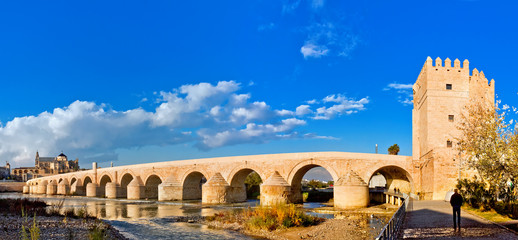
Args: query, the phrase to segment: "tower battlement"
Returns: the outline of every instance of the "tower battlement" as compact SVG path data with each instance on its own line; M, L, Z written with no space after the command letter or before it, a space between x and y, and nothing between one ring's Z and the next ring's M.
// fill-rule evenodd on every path
M438 57L434 61L428 56L413 87L414 106L413 111L413 160L420 166L422 179L422 191L426 193L433 193L432 199L442 199L444 193L454 187L458 174L457 164L455 160L455 139L461 134L456 127L467 104L479 101L485 101L494 104L494 90L495 84L494 80L488 81L484 73L475 68L470 73L469 62L466 58L462 63L462 67L459 59L454 59L453 66L451 61L448 57L444 61Z

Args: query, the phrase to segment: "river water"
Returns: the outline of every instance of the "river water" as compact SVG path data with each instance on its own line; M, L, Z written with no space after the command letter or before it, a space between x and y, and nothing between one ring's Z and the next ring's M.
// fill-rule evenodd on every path
M90 198L75 196L60 197L56 196L36 195L30 195L18 193L1 193L0 198L23 198L40 199L51 205L63 204L63 211L69 209L73 209L76 213L82 209L85 209L89 215L98 217L106 221L118 230L125 236L131 239L177 239L181 240L186 239L254 239L254 238L233 231L219 230L208 228L206 225L194 223L177 222L176 218L180 216L211 216L218 212L241 208L252 207L260 203L257 199L242 203L205 206L198 201L161 202L150 200L134 200L118 199ZM378 230L385 224L385 218L369 217L365 220L368 221L369 230L375 235ZM310 214L326 218L334 218L336 214L330 213L321 213L311 210L323 206L321 203L305 203L304 208L308 210Z

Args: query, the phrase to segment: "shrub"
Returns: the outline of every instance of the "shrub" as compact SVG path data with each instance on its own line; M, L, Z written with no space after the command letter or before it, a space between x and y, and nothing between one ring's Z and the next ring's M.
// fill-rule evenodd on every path
M459 190L459 192L463 197L466 203L474 208L481 208L487 210L491 209L495 205L496 201L496 188L493 186L489 186L485 183L475 177L473 180L463 179L459 180L456 186Z
M101 240L106 239L107 235L105 226L99 220L99 222L89 229L89 239L92 240Z
M321 222L323 219L306 214L302 209L298 208L293 204L281 204L270 207L265 207L261 206L256 208L253 210L247 210L245 214L250 218L245 225L247 228L256 229L274 230L278 228L286 228L300 226L307 226L316 224Z

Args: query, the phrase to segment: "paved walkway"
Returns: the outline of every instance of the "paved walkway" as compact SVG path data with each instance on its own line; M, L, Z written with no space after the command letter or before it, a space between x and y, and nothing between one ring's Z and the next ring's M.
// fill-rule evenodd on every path
M511 232L483 219L473 215L465 211L461 211L461 224L462 230L459 232L454 232L453 227L453 220L452 209L449 203L444 201L412 201L409 206L406 217L400 237L402 239L518 239L518 235Z

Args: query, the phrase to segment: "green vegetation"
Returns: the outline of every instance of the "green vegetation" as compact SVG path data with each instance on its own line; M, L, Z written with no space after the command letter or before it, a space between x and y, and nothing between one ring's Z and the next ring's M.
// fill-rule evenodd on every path
M301 226L308 226L320 223L322 219L308 215L301 209L292 204L287 205L278 205L271 207L258 207L251 211L246 212L250 218L247 222L246 226L250 228L258 228L268 230L274 230L278 228L285 228Z
M476 170L479 176L472 179L459 179L457 187L469 206L475 209L479 209L483 212L493 210L501 215L513 218L518 218L518 190L515 185L518 184L518 135L516 129L516 123L513 127L513 120L507 122L505 118L511 108L505 106L503 110L498 109L498 103L495 107L490 104L479 103L475 103L467 107L467 114L461 116L461 120L458 128L461 133L458 139L457 147L459 154L456 160L460 160L461 168L467 168Z
M21 238L24 240L38 240L40 237L40 230L36 222L36 213L34 213L33 224L29 228L28 217L28 216L24 210L23 205L21 209L22 218L24 218L24 224L22 224L21 231ZM27 233L27 232L27 227L29 231L29 233Z
M107 238L107 230L100 220L94 226L89 229L89 239L92 240L102 240Z
M69 227L67 217L76 218L83 218L85 222L89 217L86 210L86 205L79 209L78 214L75 214L73 209L63 210L64 200L61 200L56 204L48 208L45 202L38 200L33 200L25 198L19 199L0 199L0 211L5 217L7 214L16 215L21 214L24 221L20 229L20 238L26 240L35 240L40 238L40 230L36 215L41 216L63 216L63 228L66 228L68 235L68 239L76 239L75 234L72 228ZM89 230L90 239L105 239L107 232L106 228L100 220L96 225ZM31 224L28 217L32 215L34 216Z
M248 229L254 230L255 229L262 229L271 231L280 228L287 228L301 226L306 226L315 225L323 221L323 219L306 214L303 210L297 207L293 204L282 204L270 207L266 207L260 206L253 209L247 208L249 209L229 211L217 214L212 217L207 218L208 221L219 221L227 223L234 223L236 222L244 225Z
M308 196L309 196L309 192L304 192L302 193L303 201L303 202L307 202Z
M314 180L310 180L307 184L307 187L315 189L318 188L324 188L328 187L328 184L324 183L320 181L316 180L312 179Z
M249 199L259 199L260 195L260 189L259 187L262 182L262 181L259 175L255 171L251 173L250 173L245 180L246 191L248 200Z
M505 222L513 220L513 219L506 216L500 214L493 210L491 210L483 211L478 208L474 208L470 206L464 206L463 209L481 217L487 220L498 223Z
M391 155L398 155L398 154L400 150L399 146L396 144L393 145L388 148L388 153Z

